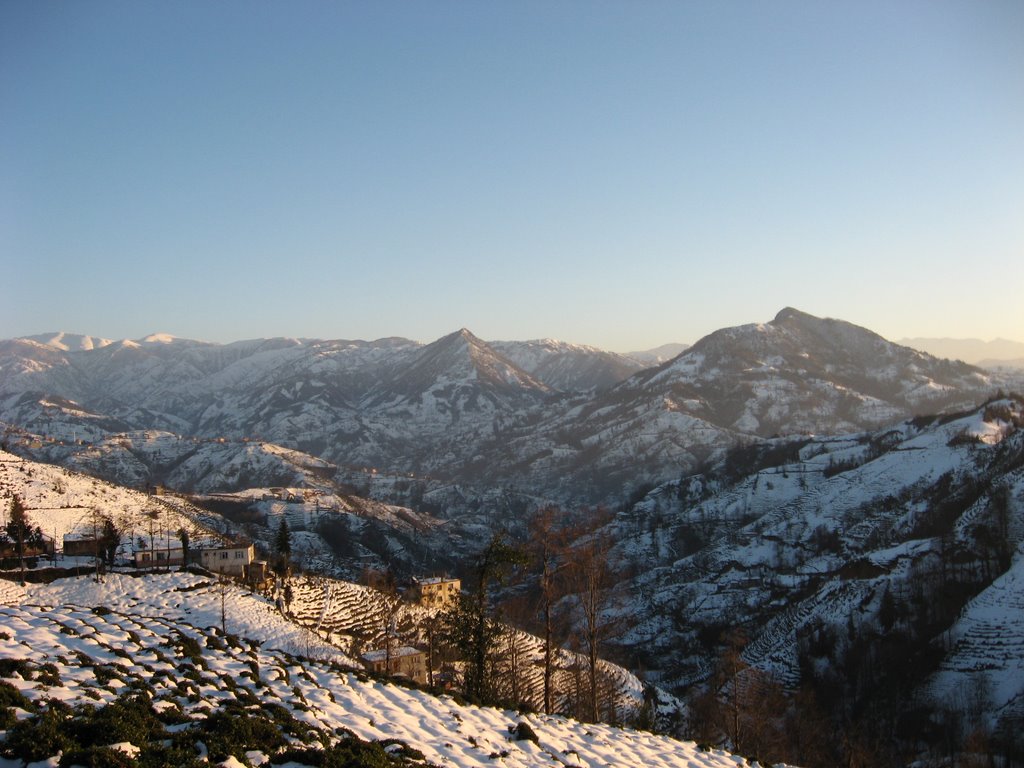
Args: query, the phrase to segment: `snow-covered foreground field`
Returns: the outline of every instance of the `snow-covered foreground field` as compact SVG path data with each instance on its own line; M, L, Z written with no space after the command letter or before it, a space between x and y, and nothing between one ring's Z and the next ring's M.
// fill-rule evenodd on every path
M52 697L71 705L103 706L132 691L143 691L157 711L175 710L186 724L233 703L245 706L279 704L298 721L324 731L342 729L368 741L398 740L419 751L427 762L441 766L638 766L680 768L744 765L744 760L719 751L702 751L694 743L602 725L585 724L562 718L461 705L449 696L437 696L372 679L346 668L351 663L338 651L279 615L271 601L231 588L226 593L213 580L190 574L175 573L140 577L112 575L102 584L85 577L23 587L0 580L0 662L28 661L30 669L53 664L60 680L15 674L3 679L35 703ZM224 765L269 764L266 754L244 750ZM537 740L514 740L512 732L521 721L530 724ZM0 767L22 766L23 760L0 760ZM228 636L221 635L222 603ZM18 710L17 718L30 718L29 712Z

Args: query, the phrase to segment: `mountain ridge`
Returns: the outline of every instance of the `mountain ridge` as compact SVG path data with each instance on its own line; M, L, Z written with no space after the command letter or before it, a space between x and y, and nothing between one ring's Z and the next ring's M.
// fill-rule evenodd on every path
M483 487L500 484L536 495L601 503L626 496L632 488L689 470L736 443L788 434L849 432L873 428L910 416L977 404L999 387L1002 379L965 364L943 361L892 343L869 330L841 320L821 319L787 306L769 322L716 330L667 362L648 368L597 349L556 342L485 342L464 328L426 345L400 338L373 341L316 341L281 338L230 344L157 344L65 352L30 341L0 341L0 418L39 434L81 435L88 425L75 422L74 408L54 409L41 404L57 398L79 404L81 410L139 429L157 428L204 438L258 438L320 457L339 466L367 466Z

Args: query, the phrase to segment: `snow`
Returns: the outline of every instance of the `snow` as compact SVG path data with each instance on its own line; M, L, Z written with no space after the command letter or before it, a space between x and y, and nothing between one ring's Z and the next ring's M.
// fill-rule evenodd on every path
M1008 709L1022 706L1024 694L1024 552L1018 550L1010 569L968 603L950 633L953 652L943 661L942 668L932 681L930 693L937 701L955 701L969 695L981 696L992 723Z
M324 729L346 728L367 740L398 739L423 752L435 764L463 767L494 765L493 754L501 755L503 766L642 765L652 768L720 768L743 765L743 760L719 751L703 751L690 742L598 724L584 724L565 718L462 705L452 699L373 680L326 663L330 660L346 662L340 654L320 655L315 647L302 659L281 651L282 640L297 629L265 602L234 588L227 597L229 631L245 639L236 644L219 641L219 599L213 586L203 586L201 578L186 574L167 574L144 577L112 577L102 584L83 577L1 592L0 619L11 639L0 642L0 657L58 664L62 685L45 690L31 681L13 681L30 699L57 696L69 704L109 702L133 680L151 685L160 707L179 706L187 714L198 715L233 697L238 687L287 707L296 718ZM189 657L175 654L171 664L164 661L179 632L199 640L203 664L195 667ZM512 740L511 729L526 721L538 736L539 744ZM112 671L113 679L100 684L92 667L99 664ZM238 757L261 757L255 753L237 756L222 765L242 765ZM231 677L233 686L223 685L224 677Z

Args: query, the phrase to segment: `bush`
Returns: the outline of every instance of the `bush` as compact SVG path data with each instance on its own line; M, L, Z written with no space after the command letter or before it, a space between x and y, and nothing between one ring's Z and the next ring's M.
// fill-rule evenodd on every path
M180 633L174 638L179 652L182 657L190 659L193 663L198 665L202 663L202 649L197 640L183 633Z
M39 683L50 687L63 686L60 676L59 671L56 665L52 663L45 663L36 671L36 678Z
M240 759L244 757L247 750L259 750L271 755L288 743L273 720L264 712L255 712L228 705L211 713L194 729L185 733L190 740L203 741L208 749L211 762L221 762L232 756Z
M86 747L97 747L114 743L129 742L137 746L145 745L163 732L163 725L156 716L148 700L141 696L137 695L130 697L120 698L105 706L95 710L91 707L81 710L71 722L68 729L76 742Z
M514 727L510 727L510 731L513 735L514 740L519 741L527 740L539 745L539 738L528 722L520 721Z
M135 759L124 752L108 747L89 747L84 749L72 749L62 755L59 765L63 768L74 766L83 766L87 768L134 768L139 764Z
M11 678L16 675L26 680L32 680L32 665L27 659L0 659L0 677Z
M274 762L295 762L319 768L392 768L395 764L380 743L364 741L360 739L347 739L323 750L308 748L293 748L286 750L274 759Z
M26 697L14 686L9 683L0 681L0 707L10 707L19 708L28 711L34 711L35 707L31 700Z
M423 761L425 757L423 753L400 740L394 739L387 739L377 742L387 753L390 757Z
M75 744L66 733L66 723L71 713L70 707L60 702L51 700L45 711L29 719L19 721L8 731L6 740L0 747L0 753L7 757L20 759L26 762L35 762L42 761L73 748Z

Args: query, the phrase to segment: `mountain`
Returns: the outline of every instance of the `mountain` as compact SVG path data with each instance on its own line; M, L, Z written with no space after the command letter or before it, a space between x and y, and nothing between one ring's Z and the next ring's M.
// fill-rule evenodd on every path
M1023 755L1024 676L1019 643L1024 521L1024 399L993 394L1010 379L887 341L866 328L786 308L770 321L716 331L672 359L607 386L564 391L543 380L541 361L574 352L546 342L486 343L464 329L426 345L398 338L368 342L273 339L227 345L115 344L71 353L26 340L0 342L0 409L8 449L102 475L193 488L261 541L270 542L275 523L287 519L317 570L352 574L360 561L404 572L465 567L496 526L523 537L530 512L555 501L564 509L572 563L603 542L615 595L602 610L601 648L661 687L687 697L686 732L705 741L798 764L930 764L974 754ZM582 606L585 587L569 585L555 612ZM329 615L334 592L324 586L309 615ZM583 646L587 627L577 618L565 635ZM511 585L506 593L521 600L531 597L529 583ZM33 469L41 489L60 480ZM598 529L575 525L610 518Z
M621 499L642 485L689 472L728 447L781 435L846 433L876 428L913 415L972 406L997 388L992 375L965 364L946 361L891 343L872 332L841 320L820 319L787 307L770 322L724 329L706 336L673 360L640 372L612 388L546 413L544 420L519 431L511 430L482 452L499 477L518 486L593 503L615 497Z
M570 344L550 339L523 342L509 341L491 343L492 348L519 367L552 389L564 392L582 392L594 389L605 389L622 381L643 368L644 364L630 356L625 356L586 346Z
M218 345L159 337L148 342L113 342L95 350L65 351L24 339L0 342L0 419L45 439L102 441L107 433L155 429L198 438L266 441L324 459L349 481L363 468L427 478L424 498L455 511L480 503L498 486L529 497L593 503L621 500L644 485L681 474L734 445L777 435L835 433L874 428L912 415L975 404L1004 384L1005 378L898 346L852 324L785 309L772 322L719 330L658 367L639 370L628 359L590 348L550 341L485 343L465 328L427 345L397 338L372 341L273 339ZM404 504L412 500L392 482L382 483L380 473L365 476L376 492Z
M116 342L103 338L58 332L54 332L24 337L27 341L31 341L63 351L83 351L97 349Z
M404 407L419 411L422 417L434 412L442 414L455 422L465 413L478 410L490 412L518 406L523 398L531 400L545 396L550 391L546 385L531 376L466 329L461 329L418 350L403 367L394 369L392 376L380 382L368 395L365 402L370 409Z
M988 368L999 366L1016 367L1024 367L1024 343L1002 339L987 341L976 339L930 338L908 338L900 340L901 344L941 357L962 361Z
M676 357L687 349L691 345L680 343L669 343L650 350L638 351L630 352L626 353L626 357L638 361L646 367L649 366L659 365Z
M774 434L841 432L878 426L899 419L901 414L934 412L973 404L977 393L991 386L991 380L977 368L938 359L892 343L874 333L844 321L818 318L786 307L769 323L721 330L707 336L680 356L637 382L643 390L655 392L689 408L716 425L764 437Z
M761 677L761 699L768 698L769 681L789 691L801 690L817 704L804 717L827 715L836 722L851 718L886 744L901 744L906 762L916 753L915 738L929 740L929 722L950 722L949 743L962 746L973 732L987 734L991 751L1015 744L1024 722L1024 623L1024 398L1016 397L944 417L924 417L849 436L775 439L735 449L701 473L659 486L617 517L607 530L637 598L625 630L616 640L651 677L671 690L701 691L730 650L725 630L743 630L742 667ZM916 736L903 727L915 719Z

